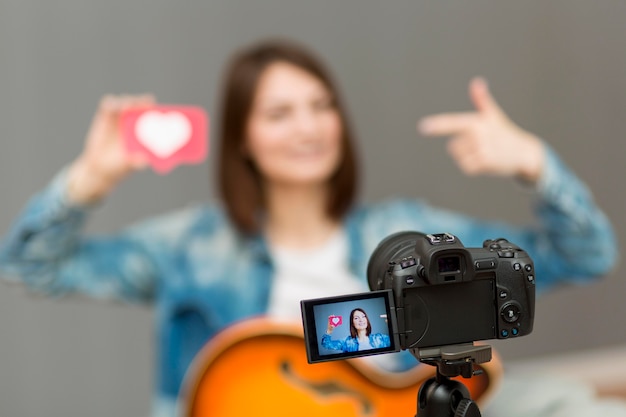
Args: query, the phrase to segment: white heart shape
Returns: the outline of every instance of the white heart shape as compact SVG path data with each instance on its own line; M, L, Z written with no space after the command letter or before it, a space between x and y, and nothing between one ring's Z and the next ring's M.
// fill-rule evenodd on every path
M337 325L339 323L340 319L337 317L333 317L331 320L333 324L333 325Z
M153 111L147 111L140 116L135 125L135 134L139 142L157 156L161 158L165 158L170 156L183 147L191 138L192 129L191 124L187 117L182 113L173 111L168 113Z

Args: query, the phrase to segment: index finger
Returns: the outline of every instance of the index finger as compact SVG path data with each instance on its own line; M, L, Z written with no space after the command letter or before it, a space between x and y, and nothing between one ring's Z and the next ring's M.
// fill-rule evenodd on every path
M443 113L424 117L418 124L418 131L425 136L444 136L455 135L471 128L475 125L477 118L476 112L465 112L463 113Z

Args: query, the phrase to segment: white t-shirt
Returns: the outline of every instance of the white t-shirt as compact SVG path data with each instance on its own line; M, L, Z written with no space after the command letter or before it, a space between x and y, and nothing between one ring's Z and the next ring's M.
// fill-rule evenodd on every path
M271 317L283 320L301 320L300 300L350 294L369 291L367 284L353 275L348 267L348 243L347 236L342 232L336 232L323 246L310 250L296 250L288 248L278 247L269 248L274 261L275 273L274 282L270 296L269 309L268 313Z
M270 298L268 313L274 319L289 321L301 320L300 300L350 294L370 291L367 283L353 275L348 267L348 239L343 231L335 234L321 247L310 250L296 250L278 247L270 248L274 263L275 273L274 282ZM369 356L363 359L384 369L392 370L397 366L393 354Z

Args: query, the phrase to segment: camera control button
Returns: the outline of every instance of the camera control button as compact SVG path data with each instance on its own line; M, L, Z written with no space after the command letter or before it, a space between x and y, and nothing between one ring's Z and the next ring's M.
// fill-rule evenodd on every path
M405 279L406 284L409 285L413 285L415 282L415 280L413 276L407 276Z
M412 266L416 265L417 261L413 258L412 257L410 258L404 258L400 261L400 265L402 269L405 269Z
M515 271L519 271L523 268L522 267L520 263L515 263L513 266L513 267Z
M517 336L519 333L519 329L517 328L513 328L511 329L511 333L513 336Z
M505 322L512 323L518 321L520 317L521 313L520 309L517 305L513 304L507 304L502 308L501 313L501 315Z
M496 267L496 262L495 258L490 258L492 259L486 259L476 260L475 262L475 266L476 270L492 269Z
M508 249L505 249L497 252L499 257L504 258L512 258L514 257L514 253L512 250Z
M527 272L531 272L532 270L532 265L528 264L527 263L524 267L524 268Z
M509 331L505 329L504 329L502 330L501 331L501 337L506 338L509 336Z
M490 249L495 250L499 249L502 247L497 243L491 243L489 246Z
M527 277L528 282L533 283L534 283L534 275L530 274Z
M508 298L508 291L504 290L500 290L499 294L499 298L501 299L505 299Z

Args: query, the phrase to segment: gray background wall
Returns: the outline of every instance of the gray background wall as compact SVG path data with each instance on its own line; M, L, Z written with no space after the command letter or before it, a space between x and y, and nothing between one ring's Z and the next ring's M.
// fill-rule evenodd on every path
M99 96L109 92L154 92L162 102L198 104L214 114L222 66L233 49L264 36L285 35L308 43L329 61L346 96L360 140L365 177L363 199L368 201L398 194L423 197L435 204L468 212L477 216L523 222L531 220L525 191L509 181L491 178L465 179L445 153L445 140L426 140L415 134L415 121L432 112L469 109L466 84L473 75L486 75L499 102L520 125L543 136L590 186L612 220L621 241L626 241L624 211L626 84L626 3L622 0L570 0L505 2L493 0L448 1L281 1L245 2L241 1L87 0L0 0L0 233L4 233L29 196L79 153L87 126ZM0 416L143 416L148 415L153 354L152 314L150 308L95 302L78 297L60 300L37 297L14 285L0 285ZM543 297L538 304L534 334L516 341L495 344L505 360L626 342L625 272L622 266L604 280L586 288L569 287ZM94 232L111 232L147 215L159 213L212 196L213 155L206 165L180 168L166 178L147 172L131 178L99 211L88 228Z

